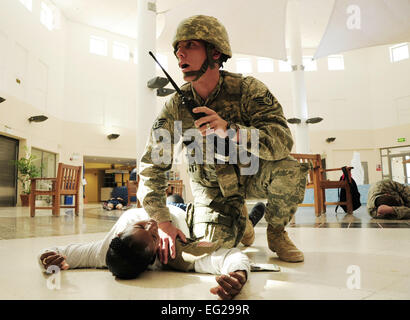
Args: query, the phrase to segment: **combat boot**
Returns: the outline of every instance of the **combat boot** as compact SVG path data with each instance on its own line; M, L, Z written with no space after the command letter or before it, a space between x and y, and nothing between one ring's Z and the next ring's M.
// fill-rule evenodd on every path
M279 259L288 262L300 262L304 261L304 256L302 252L296 247L290 239L287 233L282 226L274 228L269 223L267 230L267 235L268 245L270 249L278 255Z

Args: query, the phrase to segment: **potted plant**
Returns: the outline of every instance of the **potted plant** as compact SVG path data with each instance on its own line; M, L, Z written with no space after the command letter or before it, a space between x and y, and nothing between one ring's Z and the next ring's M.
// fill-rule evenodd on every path
M36 156L29 153L26 146L26 157L23 157L18 160L14 160L13 162L16 166L18 171L18 179L22 184L23 189L20 195L22 206L29 206L29 198L31 186L31 179L34 178L39 177L41 168L36 167L33 162L36 160Z

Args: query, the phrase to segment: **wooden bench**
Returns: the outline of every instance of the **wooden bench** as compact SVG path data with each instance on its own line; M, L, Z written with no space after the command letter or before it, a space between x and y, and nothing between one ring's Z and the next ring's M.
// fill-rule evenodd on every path
M320 216L321 214L326 212L326 205L346 205L348 213L353 213L353 209L352 198L348 180L336 181L332 181L324 178L325 172L336 171L341 171L343 174L342 168L327 169L323 169L320 154L303 154L291 153L290 155L301 163L311 163L311 168L308 173L306 189L313 189L314 195L314 204L309 204L303 203L298 206L314 206L316 216ZM331 189L333 188L344 188L346 191L346 201L342 202L326 202L326 189ZM351 181L351 171L354 167L347 167L349 181Z
M79 192L81 173L81 166L73 166L60 163L58 165L57 178L35 178L31 179L30 206L30 216L34 218L36 209L51 209L54 216L60 216L60 208L75 208L75 213L78 217L79 211ZM36 200L36 196L40 196L42 195L47 195L52 197L52 206L42 207L37 207L35 204ZM61 196L73 196L74 205L61 205ZM51 181L51 190L37 189L38 182L43 181Z

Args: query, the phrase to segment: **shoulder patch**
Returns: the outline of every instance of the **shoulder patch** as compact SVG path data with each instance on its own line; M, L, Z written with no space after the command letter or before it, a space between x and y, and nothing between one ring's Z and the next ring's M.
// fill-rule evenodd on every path
M153 130L159 129L159 128L163 127L166 121L166 119L165 118L161 118L157 120L156 120L153 125Z
M267 90L264 96L257 97L253 99L258 105L263 106L265 105L272 106L274 101L274 96L269 92L271 91Z

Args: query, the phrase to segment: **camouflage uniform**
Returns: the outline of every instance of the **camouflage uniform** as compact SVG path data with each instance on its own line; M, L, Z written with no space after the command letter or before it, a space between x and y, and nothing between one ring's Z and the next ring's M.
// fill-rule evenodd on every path
M217 164L214 159L207 158L214 143L206 143L211 137L202 137L195 127L192 115L181 103L181 97L176 94L167 102L154 124L143 156L140 163L140 175L141 181L138 194L147 213L158 222L170 221L169 211L165 205L166 201L165 191L167 187L166 172L173 166L170 161L160 164L154 160L154 155L169 159L173 158L173 148L163 148L166 143L173 146L180 140L181 136L186 137L187 130L195 129L202 142L201 149L188 149L187 155L191 160L196 156L196 163L189 162L189 173L194 202L188 211L188 221L193 239L203 239L209 241L223 241L222 246L230 248L237 245L241 239L245 229L246 219L242 212L245 198L261 198L268 199L265 217L271 227L282 228L287 225L296 211L298 204L303 201L308 167L301 164L289 155L294 143L280 104L265 85L257 79L220 70L220 77L217 85L205 101L198 95L190 83L186 83L181 87L181 91L196 101L199 106L206 106L214 111L223 119L235 125L237 129L245 130L246 134L236 150L250 155L255 153L252 143L252 131L259 134L258 146L260 152L253 158L259 160L259 169L255 175L240 175L241 170L246 164ZM184 29L178 28L174 49L178 41L194 39L209 41L221 52L231 58L231 53L225 29L212 17L195 16L186 20L190 23L186 37ZM163 130L171 133L169 138L155 136ZM179 129L174 130L174 121L182 121ZM200 28L195 27L195 19L199 19L202 24ZM192 146L189 141L184 141L185 146ZM207 33L212 33L207 40Z
M384 195L389 195L393 197L396 202L401 205L396 206L392 206L395 213L398 219L410 219L410 187L406 185L390 180L383 180L378 182L377 182L371 186L368 193L367 208L369 213L372 217L376 217L377 213L377 207L375 203L377 198Z
M192 190L194 197L194 208L192 212L192 231L195 238L205 237L209 240L214 239L215 232L219 233L218 238L225 238L226 246L236 246L242 237L245 220L241 213L245 198L267 198L268 202L265 217L269 224L275 226L288 224L304 196L307 167L303 167L289 155L293 141L280 105L263 83L252 77L245 77L220 70L220 81L206 101L202 100L189 83L182 86L181 90L187 94L191 94L200 105L205 105L215 111L225 120L236 124L238 128L246 130L259 129L259 172L254 175L238 175L240 164L224 165L207 163L206 152L202 155L203 164L190 164L189 169ZM167 184L165 173L173 164L155 164L151 156L154 150L160 148L152 132L140 165L141 186L139 190L143 206L152 218L160 222L169 220L169 212L165 205L166 200L165 191ZM175 94L166 104L153 126L153 130L164 129L170 132L171 145L175 145L174 121L182 121L182 132L176 134L177 139L189 129L195 128L192 116L181 104L181 98ZM233 172L218 180L217 167L231 167ZM204 136L204 150L213 144L207 144ZM169 158L173 158L173 149L163 151L170 152ZM194 157L195 149L190 155ZM245 149L250 146L244 143Z

